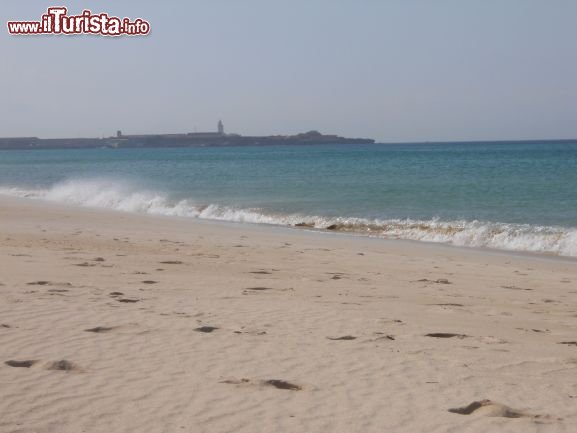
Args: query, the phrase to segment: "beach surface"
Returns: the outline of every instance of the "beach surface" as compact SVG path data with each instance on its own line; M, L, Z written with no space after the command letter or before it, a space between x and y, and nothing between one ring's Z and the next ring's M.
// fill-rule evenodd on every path
M23 199L0 198L0 433L219 432L523 432L574 432L577 421L577 260L456 248L430 244L384 240L274 227L197 221L73 207Z

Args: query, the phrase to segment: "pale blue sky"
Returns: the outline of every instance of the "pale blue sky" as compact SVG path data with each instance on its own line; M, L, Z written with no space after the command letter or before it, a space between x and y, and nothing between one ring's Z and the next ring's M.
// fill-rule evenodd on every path
M577 138L577 0L314 0L94 1L66 1L2 0L0 108L0 136L38 136L42 137L109 136L119 129L126 133L184 132L216 129L217 119L222 119L228 132L247 134L289 134L313 129L347 136L370 137L382 141L411 141L564 138ZM6 34L7 19L37 20L48 6L65 5L74 14L85 8L111 15L146 18L152 25L150 36L126 38L42 36L16 37Z

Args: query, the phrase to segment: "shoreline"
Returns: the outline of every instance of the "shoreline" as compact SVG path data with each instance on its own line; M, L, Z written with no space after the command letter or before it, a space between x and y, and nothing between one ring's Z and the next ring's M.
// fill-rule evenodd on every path
M182 222L206 224L241 229L251 227L255 229L277 231L288 235L299 233L314 236L342 237L346 239L369 240L376 242L395 243L436 248L449 248L464 252L468 251L473 252L510 256L516 256L546 260L559 260L577 263L577 257L546 252L537 252L503 249L480 246L470 246L456 245L446 242L406 239L394 239L356 232L328 230L319 228L302 228L279 224L233 221L194 217L189 217L135 212L62 203L37 198L19 197L0 194L0 202L14 200L16 204L20 203L58 208L67 209L71 211L82 209L92 212L101 212L112 215L131 215L137 217L157 219L161 221L168 221L173 220Z
M274 431L343 433L384 431L424 433L508 431L516 433L569 433L577 421L576 397L577 349L575 341L577 263L571 260L476 250L442 245L307 232L288 228L175 218L78 207L12 197L0 200L0 378L2 385L0 431L10 433L42 433L132 431L142 433L175 432L180 431L262 433ZM466 415L459 408L490 399Z

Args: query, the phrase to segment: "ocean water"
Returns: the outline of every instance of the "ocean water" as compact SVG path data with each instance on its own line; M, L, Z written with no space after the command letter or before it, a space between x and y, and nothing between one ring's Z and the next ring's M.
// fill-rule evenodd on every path
M577 257L577 143L545 142L303 146L160 149L125 149L0 151L0 194L4 194L121 211L279 225L305 224L309 227L324 228L386 238L404 239Z

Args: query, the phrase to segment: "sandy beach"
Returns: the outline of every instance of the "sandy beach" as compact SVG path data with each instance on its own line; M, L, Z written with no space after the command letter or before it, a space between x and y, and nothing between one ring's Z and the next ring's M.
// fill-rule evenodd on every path
M218 432L574 432L577 419L577 260L455 248L431 244L382 240L265 226L217 223L80 208L12 198L0 198L0 433Z

